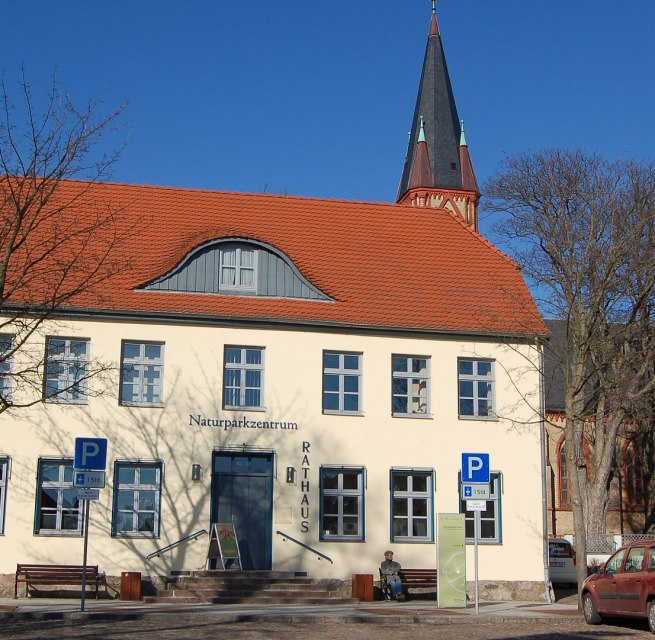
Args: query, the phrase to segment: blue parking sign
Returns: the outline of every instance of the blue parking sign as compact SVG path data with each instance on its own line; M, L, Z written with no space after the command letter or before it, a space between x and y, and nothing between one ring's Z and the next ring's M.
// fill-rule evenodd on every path
M485 453L462 453L461 483L490 483L490 465L489 454Z
M74 469L79 470L105 470L106 466L107 450L107 439L103 438L75 438L75 444Z

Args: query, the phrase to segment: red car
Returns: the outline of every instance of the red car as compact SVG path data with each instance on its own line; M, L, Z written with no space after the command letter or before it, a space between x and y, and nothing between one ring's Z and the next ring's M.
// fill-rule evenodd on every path
M602 566L599 572L588 577L583 584L581 593L584 617L588 624L601 624L603 616L629 616L647 619L651 632L655 634L655 538L630 544L616 551Z

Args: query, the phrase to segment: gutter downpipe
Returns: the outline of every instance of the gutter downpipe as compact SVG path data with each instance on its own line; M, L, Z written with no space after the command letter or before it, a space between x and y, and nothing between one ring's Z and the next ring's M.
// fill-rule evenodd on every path
M540 441L541 455L542 504L543 554L544 578L545 601L550 604L554 602L549 574L548 537L548 507L547 503L546 448L545 407L544 370L544 347L539 337L537 336L536 343L538 354L539 380Z

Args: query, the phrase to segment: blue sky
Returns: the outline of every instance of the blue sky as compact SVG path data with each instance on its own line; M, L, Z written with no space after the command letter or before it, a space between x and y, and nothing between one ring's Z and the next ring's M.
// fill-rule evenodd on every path
M110 105L128 101L124 118L130 137L114 175L115 181L249 192L263 190L309 196L393 202L401 172L432 9L429 0L283 0L255 3L232 0L112 0L107 2L58 0L9 0L4 4L0 67L11 92L23 63L35 94L44 95L53 72L78 103L98 96ZM455 96L479 182L483 183L504 156L550 146L586 148L614 159L620 155L646 160L655 158L655 4L654 0L438 0L437 11Z

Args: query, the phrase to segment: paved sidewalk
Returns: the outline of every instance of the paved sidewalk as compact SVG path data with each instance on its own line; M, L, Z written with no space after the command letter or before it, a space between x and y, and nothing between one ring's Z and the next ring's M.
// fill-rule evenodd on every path
M500 622L504 620L515 622L541 620L582 619L575 604L548 604L537 602L480 602L478 615L472 602L464 609L438 609L436 601L420 600L405 602L375 602L346 605L235 605L159 603L155 604L114 600L86 600L84 613L79 599L24 598L20 599L0 599L0 620L9 618L30 620L93 619L100 620L123 619L140 619L152 616L168 616L182 613L210 617L216 622L247 622L256 621L279 622L364 622L381 624L401 622L405 624L413 622L438 624L469 623L485 619Z

